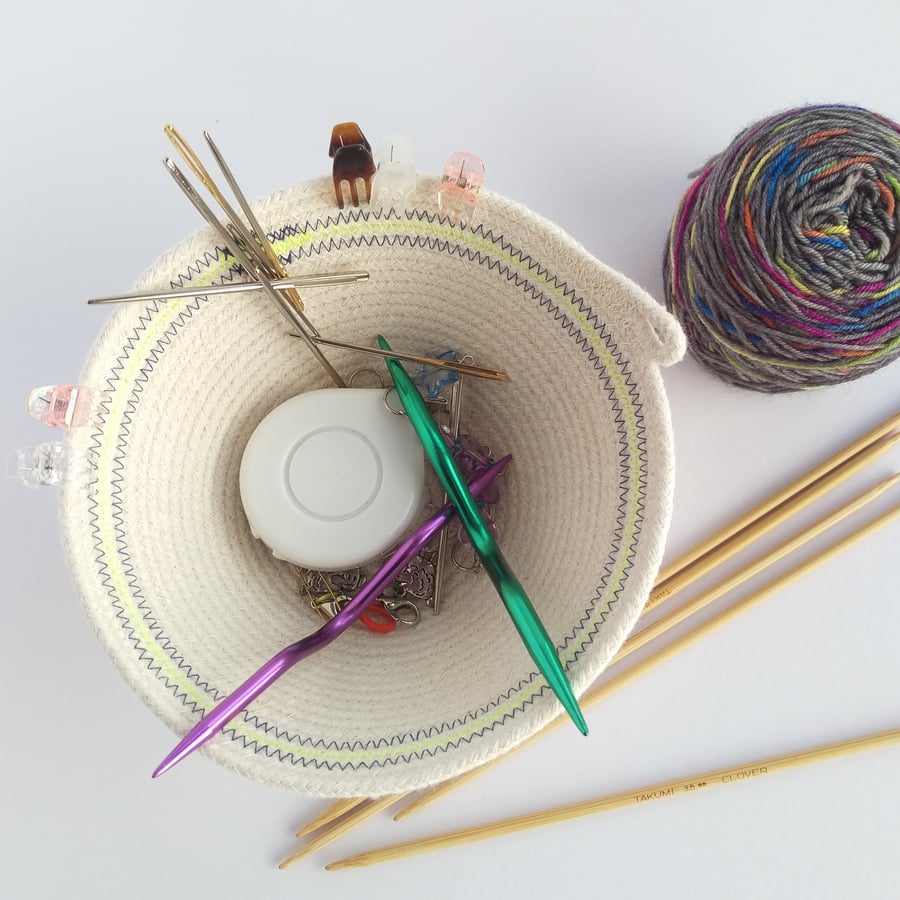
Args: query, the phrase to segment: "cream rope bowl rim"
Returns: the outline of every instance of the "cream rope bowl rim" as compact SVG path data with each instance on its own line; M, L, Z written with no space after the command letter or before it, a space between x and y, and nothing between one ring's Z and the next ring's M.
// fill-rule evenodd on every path
M303 294L310 320L328 337L372 345L377 331L409 353L453 346L510 375L506 384L466 378L462 429L513 461L501 480L500 543L556 644L574 690L581 695L609 663L636 622L659 568L671 513L674 463L670 418L659 367L682 358L685 338L674 320L640 288L590 255L563 231L515 202L484 191L475 226L461 227L438 215L435 178L422 175L409 210L336 209L329 178L300 184L255 203L255 210L291 275L363 268L371 277L359 285L308 289ZM196 285L194 298L121 306L108 318L85 364L80 381L105 393L97 419L68 437L78 476L63 485L61 519L65 551L79 597L100 639L129 685L174 732L172 743L277 651L319 627L321 621L300 595L296 573L252 537L239 500L238 473L242 452L255 426L283 400L331 382L263 294L204 297L203 287L242 277L208 229L186 239L151 268L136 286L139 291ZM421 788L461 773L512 749L562 712L527 654L487 577L448 571L441 615L424 614L419 626L379 637L356 625L330 646L293 668L198 753L255 780L318 796L382 795ZM172 746L139 746L126 749L148 773ZM378 362L331 349L327 357L343 375ZM203 763L191 758L179 770Z

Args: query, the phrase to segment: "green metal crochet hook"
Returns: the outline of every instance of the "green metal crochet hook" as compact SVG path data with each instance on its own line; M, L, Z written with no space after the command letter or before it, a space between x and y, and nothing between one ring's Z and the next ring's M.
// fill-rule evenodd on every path
M478 505L468 488L463 474L451 453L417 388L398 360L386 357L386 362L402 405L421 443L430 462L469 536L473 546L502 600L530 655L581 733L587 735L587 726L551 640L523 588L516 578L489 529ZM382 350L391 351L391 346L380 334L377 341Z

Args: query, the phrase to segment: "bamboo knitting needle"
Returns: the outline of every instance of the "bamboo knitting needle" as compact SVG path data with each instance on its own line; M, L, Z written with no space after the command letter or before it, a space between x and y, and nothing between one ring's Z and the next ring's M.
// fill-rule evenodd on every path
M645 613L689 586L724 562L730 559L795 514L810 505L836 486L868 465L876 458L900 443L900 433L878 437L864 448L835 467L731 536L725 538L714 547L692 562L664 580L658 579L644 608Z
M303 837L331 823L356 807L362 802L359 798L341 798L331 804L317 816L302 827L296 833L296 837Z
M589 709L640 675L666 660L711 630L710 623L720 624L736 613L725 610L672 643L663 647L633 667L588 691L580 700L583 709ZM529 746L561 725L564 720L556 719L505 754L461 775L441 783L422 794L394 815L394 820L399 821L417 812L482 774L505 759L511 754ZM779 549L749 564L735 575L716 585L688 605L695 612L739 585L784 555ZM897 483L899 476L895 475L860 496L807 530L813 537L873 500ZM643 635L650 631L654 639L686 618L679 609L625 642L613 662L617 662L650 640ZM808 540L806 533L795 536L789 543L794 550ZM842 547L833 544L819 559L823 561ZM805 573L819 563L815 560L801 568ZM898 505L890 515L896 515L900 509Z
M665 580L659 578L643 613L683 589L717 565L746 548L749 544L816 500L900 442L900 434L885 435L900 423L900 413L897 413L817 468L812 474L829 464L835 463L833 467L801 489L798 495L780 504L773 504L778 495L757 506L755 510L768 509L761 522L757 521L730 537L725 537L722 543L705 554L690 553L681 559L693 556L697 565L688 563L684 569L668 579L671 585L663 597L659 593L665 585ZM398 821L420 810L502 760L505 756L456 778L444 782L408 805L394 817ZM684 577L693 568L701 574ZM535 739L551 729L552 725L535 735ZM794 484L810 481L808 475ZM365 803L365 798L357 798L357 805ZM834 462L843 456L843 462ZM584 701L590 703L589 694ZM728 589L736 587L737 582Z
M694 548L661 569L656 582L661 585L668 579L718 545L811 484L848 459L880 438L900 427L900 410L879 425L764 501Z
M295 836L301 837L311 833L315 830L329 824L339 818L345 813L364 806L368 802L369 798L363 797L358 797L337 801L327 808L317 817L298 831ZM345 802L348 804L347 808L339 811L339 809ZM405 794L399 796L401 798L410 795ZM314 828L312 823L317 823Z
M619 661L647 644L743 583L771 566L877 498L900 482L899 472L858 496L854 500L825 517L779 546L759 557L733 576L725 579L698 597L680 606L665 616L631 636L623 645L615 659ZM900 435L895 435L893 443L900 443Z
M820 553L794 567L782 575L770 581L757 591L743 598L705 622L677 638L656 654L646 658L593 691L594 696L607 696L630 683L656 666L674 656L679 652L802 577L900 516L900 504L892 508L826 548ZM343 860L333 866L340 866L348 861ZM537 736L533 736L526 744L530 742ZM437 839L424 839L430 842Z
M357 810L335 824L325 832L313 838L292 854L279 863L278 869L284 869L330 843L354 828L363 821L381 812L401 798L403 794L395 794L367 801L363 807Z
M898 729L757 761L704 774L692 776L527 815L507 819L446 834L363 853L328 864L325 869L330 870L367 866L508 834L623 807L643 804L648 801L690 793L700 789L739 782L811 763L832 759L868 750L892 746L900 743L900 729Z

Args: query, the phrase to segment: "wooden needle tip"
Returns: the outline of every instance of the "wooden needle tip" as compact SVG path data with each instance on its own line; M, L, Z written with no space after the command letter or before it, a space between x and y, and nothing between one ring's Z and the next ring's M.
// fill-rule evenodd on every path
M325 871L334 871L348 868L357 867L358 865L354 858L348 858L332 862L325 865Z
M304 847L288 857L281 861L278 865L279 870L283 870L304 858L308 855L308 848Z
M317 816L302 826L296 833L296 837L304 837L321 828L334 822L345 814L358 808L365 802L359 798L348 798L333 802L329 807Z

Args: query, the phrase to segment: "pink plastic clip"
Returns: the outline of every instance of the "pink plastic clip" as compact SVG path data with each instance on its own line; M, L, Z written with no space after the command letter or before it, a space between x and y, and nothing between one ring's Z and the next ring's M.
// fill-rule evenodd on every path
M485 165L479 156L463 151L457 151L447 161L441 183L438 189L438 209L455 223L464 226L471 224L479 203L478 193L485 179Z
M29 395L27 405L29 414L35 419L54 428L70 429L87 424L90 418L95 398L95 392L90 388L74 385L49 385L33 389Z

